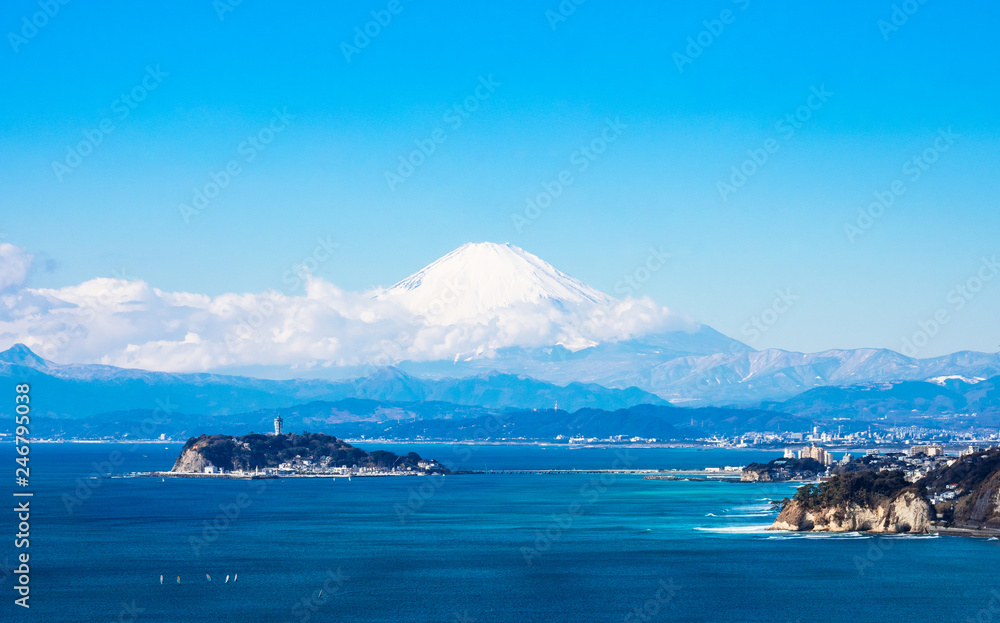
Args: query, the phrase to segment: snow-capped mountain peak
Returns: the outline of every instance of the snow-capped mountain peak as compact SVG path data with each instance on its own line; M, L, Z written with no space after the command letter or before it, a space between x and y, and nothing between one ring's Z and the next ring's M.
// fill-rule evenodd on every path
M465 320L482 321L494 316L496 312L526 304L535 306L554 305L561 310L582 306L591 306L612 303L613 298L560 271L531 253L509 243L501 244L485 242L465 244L378 294L376 298L396 301L415 313L423 315L436 324L450 324Z

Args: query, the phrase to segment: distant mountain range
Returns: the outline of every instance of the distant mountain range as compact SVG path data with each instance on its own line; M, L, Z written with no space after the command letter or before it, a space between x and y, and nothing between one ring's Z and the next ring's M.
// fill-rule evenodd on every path
M172 374L95 365L59 365L42 359L24 345L0 353L0 379L31 382L36 435L90 438L113 436L180 438L204 433L239 434L270 431L275 416L282 416L287 430L325 432L345 436L460 439L509 438L550 439L558 435L596 437L619 435L684 440L719 434L730 435L750 431L807 431L817 425L852 432L873 424L878 428L900 425L962 428L1000 426L1000 376L984 380L944 377L928 381L907 381L815 388L783 401L766 401L737 408L675 406L654 395L635 388L610 389L594 384L571 383L565 387L527 377L491 372L467 378L421 379L390 367L351 381L292 380L284 381L206 374Z
M307 402L352 399L398 402L434 401L496 409L562 408L568 410L594 408L614 410L642 404L665 405L668 401L636 388L608 389L595 384L571 383L564 386L538 381L530 377L490 372L467 378L420 379L390 367L380 369L368 376L348 381L302 380L274 380L211 374L177 374L118 368L104 365L60 365L43 359L22 344L0 353L0 378L30 379L37 398L33 409L36 414L60 419L85 417L101 413L158 408L181 412L220 415L287 407Z
M483 369L516 370L547 382L564 383L572 379L613 388L634 387L657 395L676 404L747 404L765 400L783 400L815 387L892 382L907 380L920 381L943 376L962 376L968 378L988 378L1000 374L1000 358L997 354L966 351L929 359L913 359L887 349L832 350L808 354L772 349L756 351L727 338L703 325L694 333L680 332L604 344L574 352L559 346L543 349L507 349L491 359L472 359L455 363L404 363L399 367L415 374L470 374ZM718 352L705 353L714 347Z

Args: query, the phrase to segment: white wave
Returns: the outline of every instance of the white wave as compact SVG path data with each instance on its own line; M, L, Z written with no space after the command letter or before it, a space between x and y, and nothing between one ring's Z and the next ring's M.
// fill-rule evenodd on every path
M695 530L710 532L721 533L743 534L762 533L766 531L770 528L770 524L765 524L761 525L736 526L726 527L694 527Z
M747 505L734 507L732 510L739 511L760 512L765 511L769 511L773 509L772 505L769 504L765 505Z

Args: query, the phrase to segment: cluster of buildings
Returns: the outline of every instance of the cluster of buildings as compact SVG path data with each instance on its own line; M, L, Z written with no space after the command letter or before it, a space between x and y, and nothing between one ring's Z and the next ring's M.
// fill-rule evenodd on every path
M697 439L700 443L728 448L767 447L814 443L840 448L867 447L906 448L910 446L983 446L1000 444L1000 432L995 429L967 429L927 428L916 426L909 426L882 428L870 426L865 430L844 433L841 425L834 431L824 430L817 426L809 432L747 432L730 436L718 435Z
M610 443L647 443L651 444L661 442L665 442L666 440L654 438L645 438L637 436L621 435L617 435L604 438L576 436L568 437L563 435L559 435L554 438L556 442L565 442L572 445L583 444Z
M833 456L822 447L817 446L815 442L803 448L797 452L789 448L784 450L784 458L789 459L797 458L802 459L812 458L821 464L827 467L833 464ZM846 454L847 459L846 463L850 461L850 454Z
M276 467L266 467L248 471L226 471L213 465L204 468L205 474L247 477L270 477L311 476L342 477L359 476L398 476L431 474L444 471L444 466L432 460L419 460L416 467L400 465L389 468L369 465L337 466L332 464L331 456L323 456L317 461L302 458L298 454L294 459L280 464Z
M869 468L881 471L896 470L904 472L908 481L915 482L937 468L954 463L958 458L982 451L982 446L971 445L959 452L958 457L945 455L943 446L936 444L917 444L908 447L906 452L881 453L876 449L867 450L865 456L860 460ZM836 461L831 452L813 443L798 450L785 448L783 459L813 459L828 468L838 465L846 465L854 460L850 453L844 453L840 460ZM950 499L947 492L937 495L943 499Z

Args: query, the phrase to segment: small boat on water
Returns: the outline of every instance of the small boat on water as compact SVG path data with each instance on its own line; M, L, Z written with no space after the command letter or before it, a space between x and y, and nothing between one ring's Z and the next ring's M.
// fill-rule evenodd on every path
M235 583L238 578L238 574L235 574L234 577L233 582Z
M181 582L180 578L181 577L177 576L176 581L177 584L180 584Z
M230 577L231 576L227 574L226 578L224 583L229 583Z
M206 573L206 577L208 582L212 582L212 579L210 575Z
M161 573L160 578L160 583L162 586L163 582L163 576Z

